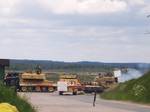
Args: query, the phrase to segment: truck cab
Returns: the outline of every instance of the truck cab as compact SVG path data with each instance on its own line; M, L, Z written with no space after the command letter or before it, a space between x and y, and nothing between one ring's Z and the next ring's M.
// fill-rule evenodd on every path
M15 72L10 72L6 74L5 75L3 83L4 81L4 85L11 87L16 87L16 89L19 89L19 73Z
M62 95L66 93L68 94L72 93L73 95L77 95L77 92L80 90L81 86L81 85L78 79L77 75L67 75L63 74L65 75L61 75L59 81L57 83L57 89L59 93L59 95Z

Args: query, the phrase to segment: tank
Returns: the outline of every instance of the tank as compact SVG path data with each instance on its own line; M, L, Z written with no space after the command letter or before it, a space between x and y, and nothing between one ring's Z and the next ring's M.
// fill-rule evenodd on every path
M97 82L99 86L101 86L106 89L109 88L113 87L116 83L117 85L118 80L117 77L115 77L113 73L109 72L110 73L99 73L99 75L95 78L95 82Z
M52 81L50 81L46 80L46 74L39 72L31 73L33 72L24 72L26 73L22 73L19 77L19 85L20 91L25 92L52 92L54 91L56 87L54 85Z
M92 82L84 82L82 83L83 89L84 92L87 93L91 93L95 92L98 93L102 93L104 89L103 87L98 84L98 82L94 82L96 81Z

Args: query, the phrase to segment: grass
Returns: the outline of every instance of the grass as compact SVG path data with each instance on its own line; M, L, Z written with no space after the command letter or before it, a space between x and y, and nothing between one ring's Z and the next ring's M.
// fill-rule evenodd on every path
M16 106L19 111L20 112L36 112L36 110L30 105L32 104L30 104L24 99L23 99L16 94L13 88L9 88L4 86L1 84L0 85L0 103L5 103L3 102L7 103L11 103L9 104Z
M78 75L78 77L81 83L82 82L90 82L94 81L95 77L95 75L88 75L83 73L82 75ZM56 73L50 73L46 75L46 79L54 82L57 83L57 81L59 81L60 74ZM62 74L63 74L63 73L62 72ZM68 74L69 74L69 73L68 72Z
M131 80L124 83L120 84L115 88L112 90L105 92L102 94L101 95L102 98L112 100L118 100L131 101L135 102L142 103L150 104L150 72L147 73L143 76L137 79Z

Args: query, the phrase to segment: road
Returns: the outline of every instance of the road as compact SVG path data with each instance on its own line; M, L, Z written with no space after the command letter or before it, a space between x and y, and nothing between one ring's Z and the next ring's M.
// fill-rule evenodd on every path
M56 93L18 93L22 96L25 96L31 104L37 108L38 112L150 112L150 106L141 105L137 104L128 103L124 102L112 101L103 100L97 97L96 104L96 105L94 108L92 104L93 100L93 95L76 95L78 96L68 95L60 96Z

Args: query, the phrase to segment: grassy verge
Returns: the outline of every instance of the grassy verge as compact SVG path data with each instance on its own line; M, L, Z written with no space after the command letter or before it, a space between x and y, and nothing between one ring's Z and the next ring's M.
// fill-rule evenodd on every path
M16 95L16 94L14 90L14 89L6 87L1 84L0 85L0 103L6 102L4 103L10 103L12 105L16 106L19 111L20 112L36 112L34 108L24 99L23 99Z
M118 85L115 89L105 92L102 94L101 95L102 98L112 100L118 100L131 101L135 102L142 103L150 104L150 72L147 73L142 77L138 79L131 80L124 83Z

